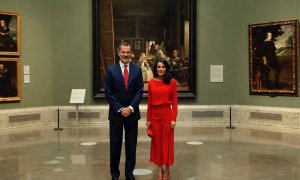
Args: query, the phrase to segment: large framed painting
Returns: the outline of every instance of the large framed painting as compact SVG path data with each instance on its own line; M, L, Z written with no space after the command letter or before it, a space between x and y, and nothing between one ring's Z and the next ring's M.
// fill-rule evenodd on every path
M21 100L20 89L20 59L16 58L0 58L0 102L15 101L19 101Z
M145 96L147 96L148 82L153 76L153 66L157 59L164 59L168 61L171 67L171 74L177 80L178 94L179 97L187 97L192 98L196 97L196 6L197 0L152 0L151 2L143 0L133 0L129 1L117 0L93 0L93 66L94 98L100 98L104 97L104 81L106 68L118 62L119 59L117 49L121 41L125 41L131 43L133 53L131 63L139 65L142 70L143 74Z
M4 12L0 11L0 55L20 55L20 15L17 13L8 12Z
M249 35L249 79L250 95L286 96L298 96L297 68L298 54L298 20L290 20L286 21L282 21L263 23L248 25Z

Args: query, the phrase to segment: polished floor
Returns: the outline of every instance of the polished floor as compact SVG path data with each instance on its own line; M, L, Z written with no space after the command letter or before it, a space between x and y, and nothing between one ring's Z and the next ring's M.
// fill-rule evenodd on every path
M232 130L227 129L223 127L177 127L175 133L175 164L171 169L171 180L296 180L300 179L300 134L275 132L239 128ZM103 180L110 179L109 168L109 152L108 129L107 127L95 125L96 127L63 128L65 129L58 132L48 128L41 129L4 131L0 132L0 180ZM137 154L137 174L145 172L146 175L136 175L136 180L156 180L156 167L152 164L148 162L149 156L150 139L145 135L146 131L142 124L139 130L139 136ZM124 180L124 152L123 152L120 166L121 174L120 180ZM191 145L186 142L195 141L200 145ZM153 172L147 175L147 172Z

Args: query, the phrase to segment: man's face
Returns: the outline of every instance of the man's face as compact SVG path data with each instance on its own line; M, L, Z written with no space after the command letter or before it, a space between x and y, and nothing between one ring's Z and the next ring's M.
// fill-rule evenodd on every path
M129 46L122 46L122 44L118 53L119 56L122 63L127 64L130 60L132 55L131 54L131 47Z
M5 21L3 20L0 21L1 27L5 27L6 25Z
M0 71L3 71L4 69L4 65L2 64L0 64Z
M272 33L268 32L267 35L267 39L271 40L272 38Z

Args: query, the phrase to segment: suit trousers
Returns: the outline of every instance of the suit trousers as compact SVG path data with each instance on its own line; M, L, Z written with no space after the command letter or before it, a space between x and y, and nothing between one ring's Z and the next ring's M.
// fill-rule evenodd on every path
M118 120L109 120L109 122L110 128L109 126L110 134L110 164L111 176L114 177L118 177L120 176L120 172L119 167L121 154L123 135L123 127L125 131L125 153L126 157L125 166L125 177L133 175L133 171L135 167L136 161L136 148L137 144L138 124L138 120L133 120L129 117L127 118L123 118Z

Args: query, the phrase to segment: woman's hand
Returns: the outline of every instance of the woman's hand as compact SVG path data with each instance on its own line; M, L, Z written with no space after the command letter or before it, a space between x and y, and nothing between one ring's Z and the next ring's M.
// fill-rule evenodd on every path
M147 128L150 128L151 124L150 120L149 122L148 120L146 123Z
M174 128L176 125L176 121L171 121L171 128Z

